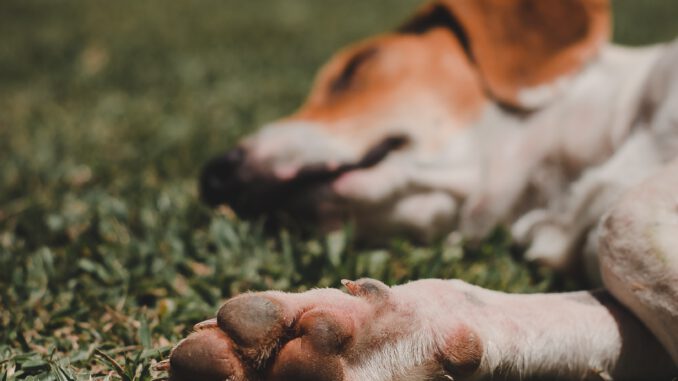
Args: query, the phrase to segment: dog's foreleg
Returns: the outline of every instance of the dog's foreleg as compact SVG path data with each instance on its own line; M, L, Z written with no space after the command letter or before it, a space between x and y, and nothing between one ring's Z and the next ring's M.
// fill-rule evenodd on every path
M565 200L554 202L549 209L536 211L529 213L514 224L512 231L518 241L531 244L525 256L531 260L535 260L557 269L565 269L577 260L574 256L582 252L580 245L585 233L594 227L599 219L621 196L627 190L640 183L652 173L661 167L662 159L657 152L656 142L649 130L641 129L634 133L610 159L601 165L587 171L572 186ZM597 273L598 269L593 269L591 273ZM594 260L593 267L598 264Z
M541 377L545 379L612 379L616 380L653 379L668 379L678 371L671 363L671 359L652 335L626 308L621 305L606 291L532 295L511 295L480 290L471 294L481 303L486 303L487 315L474 315L472 319L477 324L476 329L485 345L485 356L481 373L491 375L496 379L529 379Z
M668 380L677 373L667 353L642 323L604 291L555 294L516 295L486 290L460 281L422 280L391 288L375 280L344 281L350 296L333 289L320 289L298 294L270 292L244 294L230 300L217 312L217 319L198 325L197 331L173 350L170 361L171 381L204 380L272 381L285 380L344 381L503 380L545 379L550 380L637 380L641 379Z

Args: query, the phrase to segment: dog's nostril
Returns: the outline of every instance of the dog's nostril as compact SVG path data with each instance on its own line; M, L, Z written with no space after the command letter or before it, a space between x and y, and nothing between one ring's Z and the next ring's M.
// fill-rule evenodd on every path
M238 147L229 151L223 156L223 160L228 163L232 165L240 165L244 161L245 155L245 151L242 147Z
M200 176L199 189L202 200L210 206L214 206L231 201L239 189L240 181L238 177L238 173L245 160L245 152L243 148L238 147L209 161L203 168Z

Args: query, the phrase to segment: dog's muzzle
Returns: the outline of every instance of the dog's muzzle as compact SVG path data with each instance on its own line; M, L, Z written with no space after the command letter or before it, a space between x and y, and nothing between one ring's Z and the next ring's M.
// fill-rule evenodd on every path
M242 182L238 173L244 161L245 153L244 149L238 147L220 156L211 159L203 168L200 176L199 187L201 199L208 205L213 207L237 198L242 191Z
M308 211L318 205L309 205L320 201L313 198L312 191L330 183L343 174L351 171L373 167L381 162L392 152L401 148L408 143L407 136L390 136L371 147L358 161L334 165L322 164L311 164L301 167L293 177L283 180L254 167L252 163L248 163L246 150L239 147L211 160L203 167L199 181L200 196L206 204L213 207L224 204L230 206L240 217L247 218L272 215L282 210L295 215L301 209Z

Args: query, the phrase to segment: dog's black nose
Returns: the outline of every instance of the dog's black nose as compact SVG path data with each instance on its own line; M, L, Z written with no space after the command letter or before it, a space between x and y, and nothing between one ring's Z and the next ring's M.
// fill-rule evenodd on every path
M242 179L240 179L240 172L245 160L245 150L239 147L225 153L211 160L204 165L200 176L199 185L200 195L203 201L210 206L216 206L222 204L228 204L239 199L242 192Z

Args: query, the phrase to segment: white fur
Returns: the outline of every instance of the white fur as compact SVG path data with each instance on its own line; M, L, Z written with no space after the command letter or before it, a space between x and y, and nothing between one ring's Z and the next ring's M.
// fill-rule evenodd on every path
M243 144L248 150L248 160L256 162L258 166L268 166L274 174L279 174L283 177L292 176L294 172L304 165L314 164L339 163L352 160L362 153L361 148L353 143L338 136L328 133L325 129L319 128L314 123L290 122L283 122L266 125L255 134L247 138Z
M524 107L528 109L534 109L543 106L549 102L554 100L568 85L572 78L567 76L558 79L552 83L542 85L528 88L524 88L519 91L518 98L519 103Z
M378 350L367 355L358 366L348 366L345 370L345 381L359 381L363 380L378 381L395 381L420 380L425 378L416 378L422 376L415 373L420 366L430 361L437 345L433 341L434 333L424 329L416 329L411 337L399 340L395 344L383 346Z

